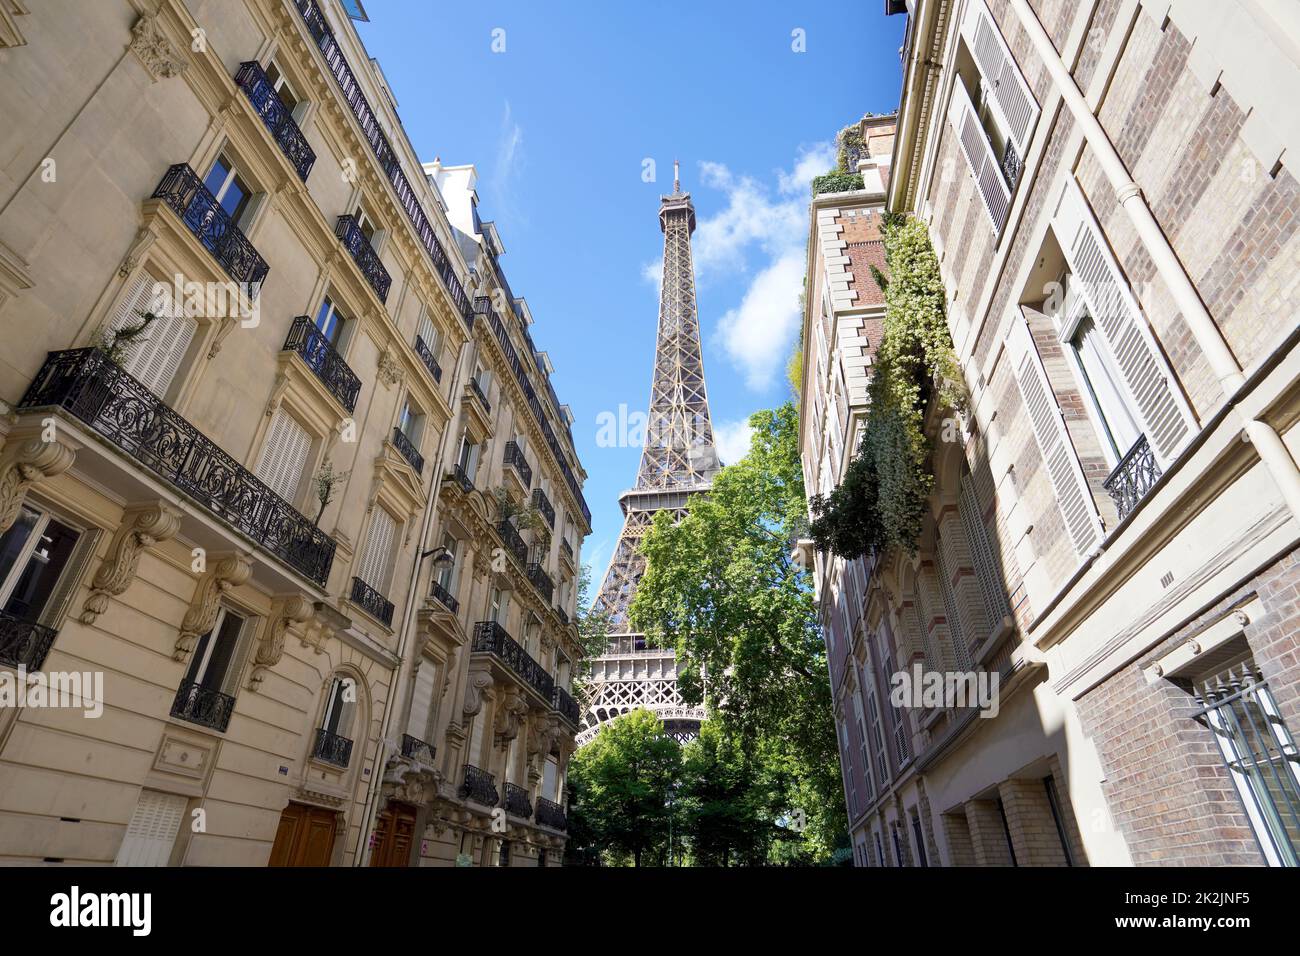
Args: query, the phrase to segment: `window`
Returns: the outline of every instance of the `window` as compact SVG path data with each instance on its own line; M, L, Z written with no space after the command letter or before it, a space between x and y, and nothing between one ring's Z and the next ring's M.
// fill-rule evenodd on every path
M460 563L460 556L459 551L460 543L451 533L444 533L442 540L442 546L452 557L452 563L439 569L437 575L437 583L449 594L454 594Z
M859 739L862 758L863 776L867 790L864 798L869 802L874 798L874 789L872 785L872 773L866 724L864 719L861 694L855 693L852 696L852 705Z
M142 789L114 862L114 866L161 867L168 865L175 840L185 816L188 800L183 796Z
M467 430L462 436L462 440L457 462L460 467L471 482L474 480L481 451L480 446L471 443Z
M430 354L434 356L435 360L439 357L442 345L442 336L429 317L427 307L422 304L417 326L417 336L423 340Z
M277 494L292 505L297 505L300 487L312 444L311 435L282 407L277 409L271 423L255 473Z
M886 757L885 743L881 726L881 720L876 692L873 682L868 682L866 686L867 694L867 717L869 723L871 744L874 749L874 764L877 782L881 788L885 787L888 782L888 771Z
M436 708L436 689L438 685L438 667L432 659L421 658L413 686L411 706L407 724L407 731L409 735L427 743L432 736L431 731L432 721Z
M509 867L511 856L511 844L509 840L501 840L500 844L498 862L498 867Z
M924 868L928 868L928 862L921 821L917 813L913 812L911 816L912 831L920 867Z
M143 313L153 313L156 317L145 328L138 339L124 345L123 369L157 396L165 397L197 330L197 321L184 314L183 303L175 301L166 286L143 269L129 284L126 292L106 325L107 330L112 333L140 325L144 320Z
M885 867L886 865L880 833L874 830L873 834L875 841L878 862L880 867Z
M350 734L356 703L356 682L351 676L339 675L333 678L329 692L322 725L322 729L333 735L346 738Z
M289 113L293 114L301 100L281 72L277 63L273 59L267 66L265 71L269 82L278 99Z
M356 576L372 588L383 594L387 594L389 587L394 546L397 539L398 523L386 509L377 505L373 510L371 520Z
M0 613L6 618L56 627L82 569L93 551L94 535L82 533L35 506L24 504L14 524L0 536ZM41 641L39 647L30 647L30 629L17 628L0 636L0 662L16 666L19 662L32 671L42 666L49 642Z
M1100 436L1112 468L1135 443L1141 434L1137 421L1123 397L1123 390L1118 375L1112 366L1099 331L1085 306L1074 327L1074 333L1068 341L1083 389L1097 413Z
M559 780L558 764L555 758L548 755L543 766L542 794L544 798L559 802L559 795L557 791Z
M190 687L223 692L230 683L236 660L240 637L245 621L241 616L223 607L219 611L213 628L201 637L195 648L184 682Z
M473 379L484 396L488 396L492 378L491 371L481 363L477 363Z
M327 340L336 350L341 348L343 333L348 323L348 319L328 294L322 302L317 314L315 323L317 327Z
M213 163L204 179L205 185L232 220L238 225L249 206L253 191L239 174L234 163L227 154L221 153Z
M547 850L544 848L539 848L538 853L538 867L547 867Z
M415 406L408 397L403 404L398 423L398 427L402 434L411 442L412 446L418 449L420 444L425 418L424 414Z
M907 858L904 852L897 823L892 826L892 834L895 857L895 865L898 867L905 867Z
M489 610L489 619L504 627L508 617L510 593L495 587L491 590Z
M1065 830L1063 813L1055 781L1053 775L1048 775L1042 781L1063 855L1067 866L1074 866L1073 857Z
M376 248L376 237L377 230L374 222L365 211L361 205L358 205L353 212L353 216L360 231L372 248Z
M1010 830L1003 800L1000 796L996 800L996 808L998 813L1010 860L1011 866L1018 866L1012 836Z

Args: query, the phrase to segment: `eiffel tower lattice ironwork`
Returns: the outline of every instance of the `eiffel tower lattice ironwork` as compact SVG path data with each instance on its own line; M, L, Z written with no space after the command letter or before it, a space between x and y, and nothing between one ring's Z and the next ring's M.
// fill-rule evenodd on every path
M708 406L701 350L691 246L696 220L690 195L681 191L678 167L675 162L673 194L661 197L658 222L664 235L663 264L655 358L644 446L635 486L619 496L625 522L593 609L608 613L610 642L605 653L592 662L589 699L578 744L591 740L603 724L630 710L645 708L657 714L669 732L682 741L697 734L704 708L685 705L678 692L676 662L673 648L647 648L644 637L631 630L627 612L646 564L638 545L657 512L668 511L680 519L690 496L708 491L719 465Z

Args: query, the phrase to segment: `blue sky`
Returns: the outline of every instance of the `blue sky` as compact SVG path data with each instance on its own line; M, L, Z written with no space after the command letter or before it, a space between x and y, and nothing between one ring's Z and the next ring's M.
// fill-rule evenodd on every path
M809 178L832 167L834 132L867 112L892 112L898 101L903 16L885 17L881 0L858 3L647 3L425 2L421 0L365 0L371 20L357 28L393 88L404 125L421 159L477 165L482 218L496 221L507 251L502 263L514 291L527 299L535 321L533 340L552 357L556 393L574 409L574 443L589 475L585 488L594 526L582 553L598 584L623 521L616 497L635 480L639 448L597 446L598 415L647 406L657 313L657 280L662 242L657 223L658 197L672 190L672 160L681 159L683 188L692 193L699 223L694 239L699 309L711 411L724 462L734 461L746 446L743 422L754 411L781 403L790 394L783 370L798 330L797 296L803 278ZM657 182L642 181L646 159L654 160ZM803 30L804 52L795 52L795 30Z

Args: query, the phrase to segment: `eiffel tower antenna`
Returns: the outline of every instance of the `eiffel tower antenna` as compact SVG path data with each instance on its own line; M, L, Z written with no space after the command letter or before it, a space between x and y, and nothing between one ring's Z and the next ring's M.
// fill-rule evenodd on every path
M719 465L710 418L701 349L691 246L696 217L689 193L680 192L680 164L674 160L674 194L660 197L659 224L664 236L663 263L656 344L646 434L635 486L619 496L625 522L593 608L608 613L610 641L606 653L593 660L590 698L578 744L587 743L605 723L633 709L644 708L654 712L680 741L696 736L705 710L685 705L678 692L675 654L672 648L647 648L644 636L631 630L627 612L646 564L638 545L657 512L667 511L680 520L690 497L708 491Z

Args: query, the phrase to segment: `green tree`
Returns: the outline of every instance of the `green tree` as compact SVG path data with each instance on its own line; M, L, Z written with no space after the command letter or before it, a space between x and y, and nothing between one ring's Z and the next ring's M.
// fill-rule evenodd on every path
M707 720L702 724L699 736L684 746L682 774L678 795L682 834L689 844L692 862L697 865L728 866L734 863L759 864L765 861L771 840L772 821L771 788L766 786L758 764L744 754L737 739L726 734L717 721Z
M808 823L800 838L814 858L827 857L846 829L827 666L809 576L791 557L793 541L807 532L806 506L798 447L798 418L792 403L756 414L749 421L755 432L747 456L716 474L710 494L691 498L686 515L676 524L662 511L641 544L648 563L631 610L634 625L656 643L675 646L679 661L679 689L687 702L705 702L717 716L721 732L736 742L745 759L771 777L770 785L780 798L802 802L786 807Z
M607 724L590 744L580 749L570 761L570 815L577 827L569 839L580 838L586 846L574 848L577 855L600 852L608 863L629 860L635 867L651 861L662 862L667 852L670 823L670 799L681 774L681 749L675 740L666 734L660 721L649 711L637 709Z
M587 701L588 680L592 667L592 660L604 652L608 645L608 634L609 614L602 609L591 607L591 573L588 565L583 565L579 571L575 619L578 628L579 642L583 652L583 659L577 663L572 676L572 691L576 699L585 705Z

